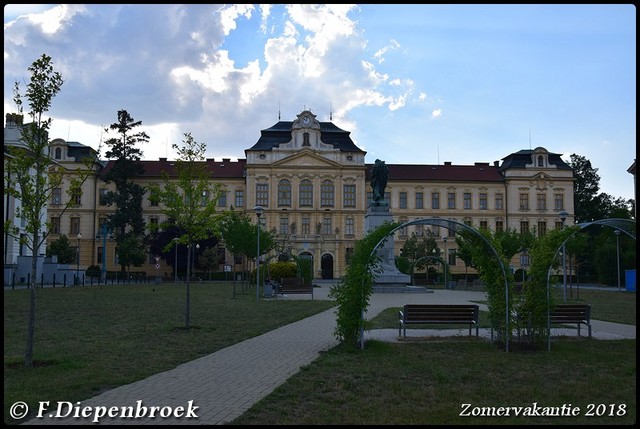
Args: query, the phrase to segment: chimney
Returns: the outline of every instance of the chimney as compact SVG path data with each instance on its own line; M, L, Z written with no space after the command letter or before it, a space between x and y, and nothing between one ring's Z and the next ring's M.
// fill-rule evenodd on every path
M452 164L452 162L450 161L445 161L444 164L446 166L451 166Z

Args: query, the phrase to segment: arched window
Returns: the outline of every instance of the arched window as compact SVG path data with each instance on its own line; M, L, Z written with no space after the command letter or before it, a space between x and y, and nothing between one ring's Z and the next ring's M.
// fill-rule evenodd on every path
M310 137L309 133L305 132L303 135L303 141L302 146L310 146Z
M321 185L321 207L334 207L334 186L332 181L328 180L324 180Z
M62 154L61 147L60 149L59 147L55 149L55 159L61 159L61 152Z
M544 167L544 157L541 155L539 155L538 158L538 167Z
M299 196L300 207L312 207L313 203L313 186L311 181L307 179L301 181L300 186L300 198Z
M291 185L289 180L283 179L278 183L278 207L291 207Z

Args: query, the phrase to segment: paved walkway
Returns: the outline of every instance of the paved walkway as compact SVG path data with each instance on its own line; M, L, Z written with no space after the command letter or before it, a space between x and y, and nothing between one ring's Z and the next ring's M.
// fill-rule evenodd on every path
M334 308L321 313L242 342L143 380L113 389L80 403L59 405L54 402L42 413L44 417L31 419L26 424L87 424L96 419L101 424L189 424L202 425L225 424L238 417L294 374L317 358L320 353L338 345L333 333L336 325ZM366 317L370 319L386 308L402 306L407 303L462 303L484 300L484 292L436 290L432 293L374 293ZM600 339L635 338L636 327L593 320L592 325L592 337ZM468 335L468 328L457 330L407 330L407 336ZM110 407L117 407L116 413L123 407L131 407L130 413L147 416L140 418L95 418L96 413L106 413ZM372 339L398 341L398 329L365 331L365 340ZM314 292L315 299L326 299L330 285L323 285ZM179 416L163 417L159 415L170 411ZM302 296L291 296L286 299L309 299ZM153 418L149 417L153 407L158 407ZM87 418L78 418L83 412L90 413ZM488 330L481 330L484 337L489 335ZM57 410L59 415L69 415L65 418L56 417ZM198 418L186 418L194 413ZM577 335L574 329L569 335Z

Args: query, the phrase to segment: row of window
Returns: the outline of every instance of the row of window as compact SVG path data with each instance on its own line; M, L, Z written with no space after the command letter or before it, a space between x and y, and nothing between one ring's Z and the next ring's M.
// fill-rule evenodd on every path
M312 181L305 179L299 184L298 207L313 207L314 196ZM326 180L321 183L320 200L321 207L335 207L335 195L333 182ZM292 189L289 180L280 180L278 187L278 207L292 207ZM345 184L343 190L343 208L356 208L356 184ZM269 193L268 184L256 184L256 204L265 207L269 207ZM478 210L489 210L489 198L488 193L483 192L478 194ZM547 210L547 194L539 192L536 196L536 210ZM530 195L526 193L519 193L519 209L525 211L530 209ZM502 193L495 193L494 198L494 210L504 210L504 197ZM557 192L554 196L554 210L564 210L564 195ZM425 209L424 192L415 192L415 209ZM431 209L441 209L440 192L431 192ZM62 188L55 188L52 194L52 205L62 205ZM463 210L472 210L472 196L471 192L464 192L463 197ZM408 209L408 192L399 192L399 209ZM456 209L456 192L448 192L446 209ZM244 192L240 190L235 190L235 207L244 207ZM217 206L227 208L227 193L223 192L218 199ZM99 205L106 205L105 198L109 190L104 188L99 190ZM82 205L82 194L78 189L72 196L76 205ZM209 199L208 191L204 191L202 197L202 205L206 204ZM390 193L386 192L385 201L390 201ZM150 201L151 206L158 206L157 201ZM370 191L366 196L369 200L373 197Z

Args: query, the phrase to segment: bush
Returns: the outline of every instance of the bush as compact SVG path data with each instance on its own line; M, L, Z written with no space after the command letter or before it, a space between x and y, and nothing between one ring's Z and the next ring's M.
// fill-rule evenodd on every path
M296 277L297 273L297 268L295 263L291 262L286 262L278 261L280 262L275 262L269 265L269 274L272 279L279 282L281 278L291 278Z
M101 268L97 265L90 265L86 270L86 272L85 276L87 277L100 278L101 276Z

